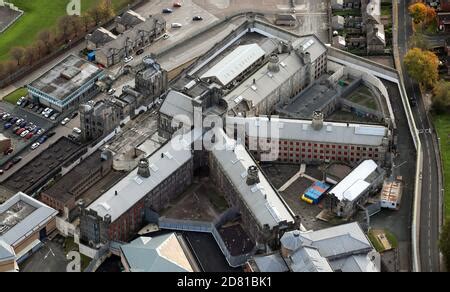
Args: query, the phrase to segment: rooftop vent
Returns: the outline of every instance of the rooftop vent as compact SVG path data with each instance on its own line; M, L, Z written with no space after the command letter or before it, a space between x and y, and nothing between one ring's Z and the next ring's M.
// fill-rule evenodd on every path
M138 175L143 178L148 178L151 176L150 172L149 163L147 159L141 159L139 163L138 170Z
M269 72L276 73L280 71L279 60L279 59L278 55L274 54L272 54L269 59L269 63L268 68Z
M257 167L256 166L252 166L250 167L249 167L248 171L247 182L246 180L247 185L252 186L257 184L260 183L259 175L259 171Z

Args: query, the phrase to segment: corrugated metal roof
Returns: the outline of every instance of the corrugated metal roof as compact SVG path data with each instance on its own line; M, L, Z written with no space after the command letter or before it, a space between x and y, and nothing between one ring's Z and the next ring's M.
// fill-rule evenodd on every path
M358 198L371 184L365 181L371 174L377 170L378 166L373 160L367 160L363 162L345 178L337 185L328 192L334 195L341 201L345 199L352 201Z
M257 44L252 44L248 45L242 45L237 48L209 70L205 74L201 76L201 79L206 79L214 77L218 79L224 87L227 85L258 60L263 57L267 53Z

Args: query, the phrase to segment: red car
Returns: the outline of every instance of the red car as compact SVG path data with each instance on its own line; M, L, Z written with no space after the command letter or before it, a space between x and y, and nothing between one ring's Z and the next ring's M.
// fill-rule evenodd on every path
M174 2L173 7L178 8L182 7L182 6L181 2Z
M24 128L19 129L16 133L16 135L20 135L27 129Z
M7 171L13 167L14 165L14 163L13 162L9 162L5 167L4 170Z
M30 133L26 135L25 138L27 140L31 139L34 135L33 133Z

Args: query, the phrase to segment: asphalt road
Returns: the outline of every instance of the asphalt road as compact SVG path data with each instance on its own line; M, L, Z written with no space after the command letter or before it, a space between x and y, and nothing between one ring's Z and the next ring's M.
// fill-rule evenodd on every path
M420 136L423 147L423 156L424 160L422 176L423 180L422 189L420 228L420 237L419 246L421 261L421 271L426 272L436 272L440 271L440 260L438 244L439 236L440 218L440 214L442 206L438 175L438 155L435 150L437 146L435 142L436 140L434 131L428 131L431 127L420 91L419 85L415 82L405 73L404 76L405 86L409 97L417 100L417 106L413 108L413 112L418 129L423 132ZM400 54L402 61L408 49L408 43L412 34L411 19L408 14L408 6L411 0L400 0L399 7L399 44ZM402 72L406 72L405 67Z

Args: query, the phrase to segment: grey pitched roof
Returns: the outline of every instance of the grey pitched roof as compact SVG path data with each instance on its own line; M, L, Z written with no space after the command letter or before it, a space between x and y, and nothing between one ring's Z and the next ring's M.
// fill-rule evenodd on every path
M292 262L291 269L294 272L333 272L333 270L327 260L327 259L322 256L317 249L309 247L304 247L296 251L291 257Z
M192 99L188 96L180 92L173 90L171 90L168 94L163 103L160 109L160 113L161 113L170 117L183 116L187 120L182 122L187 125L189 121L191 126L193 123L193 114L194 110L193 108Z
M125 26L134 26L145 21L145 18L140 15L132 10L127 10L122 16L117 18L116 21L116 22L121 24Z
M0 239L0 261L13 260L15 259L15 253L13 248L4 241L5 240Z
M249 167L258 165L249 154L244 146L236 143L236 141L231 139L221 129L216 132L217 147L212 147L211 153L219 164L230 181L250 210L261 228L266 224L271 228L277 226L282 222L293 223L295 220L293 213L278 193L273 187L260 170L259 173L260 183L250 187L246 182Z
M268 272L285 272L289 271L289 269L282 257L279 253L275 253L275 254L263 256L255 256L253 259L258 268L259 272L265 273Z
M377 272L379 271L377 267L370 257L370 253L369 255L356 255L331 261L330 260L330 264L334 271L349 272Z
M97 45L102 45L107 43L116 39L117 37L109 31L102 27L96 29L93 33L87 36L87 39L91 42L96 44Z
M129 244L121 246L122 252L132 272L192 272L192 269L190 270L176 263L175 259L169 258L176 252L171 249L172 255L162 252L162 250L169 240L177 240L175 234L171 233L172 234L163 235L152 238L148 237L142 237L135 240ZM182 249L179 245L176 248Z
M306 245L316 247L322 256L328 259L335 259L344 256L361 253L367 253L374 249L357 222L348 224L337 226L330 228L312 232L301 233L302 240Z
M245 125L246 134L252 137L258 132L260 138L272 138L271 129L278 129L279 139L285 140L309 141L313 142L357 145L374 146L378 146L382 145L384 139L388 134L388 129L382 126L372 125L353 124L329 122L324 122L323 128L319 130L314 130L312 126L312 120L300 120L284 119L261 117L251 117L247 118L233 117L227 117L227 124Z

